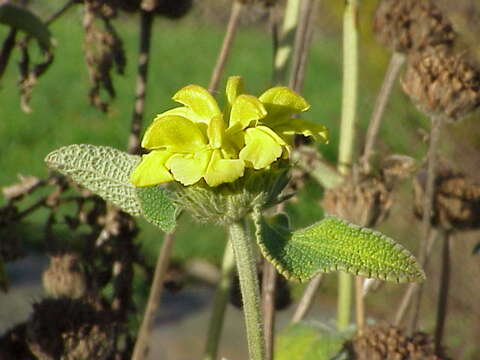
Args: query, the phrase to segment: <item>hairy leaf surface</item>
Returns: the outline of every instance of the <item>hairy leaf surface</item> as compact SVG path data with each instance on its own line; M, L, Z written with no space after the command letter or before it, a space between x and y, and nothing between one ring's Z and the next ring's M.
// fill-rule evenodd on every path
M268 220L256 219L257 240L264 256L276 266L277 270L289 279L296 279L302 281L308 280L319 272L342 271L371 278L400 282L410 282L423 280L425 275L414 257L403 247L390 238L376 231L351 224L344 220L334 217L327 217L321 221L305 229L293 232L289 231L288 220L285 214L279 214Z

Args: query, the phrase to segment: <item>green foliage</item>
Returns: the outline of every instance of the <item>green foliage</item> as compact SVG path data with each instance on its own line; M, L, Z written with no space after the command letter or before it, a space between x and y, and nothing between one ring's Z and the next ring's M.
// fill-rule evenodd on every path
M45 49L51 47L51 35L47 26L33 13L29 10L9 2L0 4L0 23L4 24L23 31L37 40L40 46Z
M143 216L151 223L157 226L166 232L171 232L175 227L177 215L177 209L172 202L168 191L159 185L155 186L143 187L136 188L137 195L141 205Z
M349 223L344 220L334 217L327 217L321 221L305 229L293 232L289 228L289 222L286 214L279 214L267 220L259 217L255 219L256 226L257 240L264 256L276 266L277 270L288 279L296 279L300 281L308 280L319 272L342 271L371 278L401 282L420 281L424 279L425 275L413 256L404 248L393 240L378 232Z
M137 198L135 188L129 181L129 175L140 160L139 156L131 155L113 148L104 146L84 145L70 145L57 149L46 156L45 161L50 168L58 171L64 175L70 177L72 180L117 206L124 211L132 215L137 216L142 213L140 203Z
M290 326L278 336L276 343L275 360L327 360L331 359L338 353L347 337L347 334L338 332L335 330L319 323L309 323L301 322Z

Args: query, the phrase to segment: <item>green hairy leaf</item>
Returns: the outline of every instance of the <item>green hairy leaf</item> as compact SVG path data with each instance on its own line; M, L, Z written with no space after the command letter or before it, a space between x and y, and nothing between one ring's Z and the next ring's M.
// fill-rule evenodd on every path
M0 23L16 28L25 32L36 39L42 48L46 49L51 46L51 35L47 26L33 13L29 10L9 2L0 3Z
M414 257L403 247L390 238L376 231L351 224L344 220L334 217L327 217L321 221L305 229L293 232L289 230L288 217L284 214L278 214L267 221L262 218L255 219L256 225L257 240L264 256L276 266L277 270L288 279L296 279L300 281L308 280L319 272L342 271L371 278L400 282L424 281L425 275Z
M157 226L166 232L171 232L175 227L177 215L177 209L170 199L170 193L160 186L151 186L147 187L139 187L136 189L138 197L140 201L144 217L151 223Z
M66 176L72 178L72 180L117 206L124 211L134 216L138 216L142 214L141 206L136 194L136 190L129 180L129 176L140 160L140 156L132 155L110 147L89 145L70 145L57 149L46 156L45 161L50 168L56 170Z

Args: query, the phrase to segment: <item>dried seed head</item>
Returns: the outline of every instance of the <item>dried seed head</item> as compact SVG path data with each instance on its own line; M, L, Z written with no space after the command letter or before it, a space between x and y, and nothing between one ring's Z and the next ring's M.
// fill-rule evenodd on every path
M432 225L440 227L444 229L467 230L480 229L480 184L464 174L452 170L443 164L438 171L435 181L435 186L433 210L431 221ZM422 169L418 174L414 182L414 209L415 215L422 219L423 216L423 202L426 180L426 170Z
M415 56L410 59L406 72L402 80L403 89L423 112L436 116L442 116L452 120L458 120L480 106L480 72L465 58L465 54L455 54L445 51L429 51L419 55Z
M62 298L60 299L46 299L33 305L33 313L27 324L27 342L31 352L40 360L49 360L60 359L64 360L85 359L100 360L107 359L113 352L113 337L112 316L107 312L98 310L92 305L84 301Z
M449 359L443 355L436 354L433 340L430 336L422 332L418 332L409 337L405 336L403 331L393 326L381 325L383 326L373 326L365 328L362 334L358 334L345 345L350 354L349 359L362 360L381 360L385 359L406 360L436 360Z
M86 289L86 280L83 272L81 269L79 256L77 254L69 253L68 253L51 256L49 266L43 274L42 278L43 286L47 294L56 298L60 297L79 298L85 295Z
M354 182L350 179L335 188L326 191L322 204L326 212L330 214L335 215L362 226L372 227L385 220L392 205L391 189L387 188L385 182L379 177L365 177L359 181Z
M406 53L413 51L422 51L427 48L440 46L449 48L453 45L456 35L450 23L443 15L433 1L429 0L381 0L376 11L374 23L374 30L380 42L394 51Z

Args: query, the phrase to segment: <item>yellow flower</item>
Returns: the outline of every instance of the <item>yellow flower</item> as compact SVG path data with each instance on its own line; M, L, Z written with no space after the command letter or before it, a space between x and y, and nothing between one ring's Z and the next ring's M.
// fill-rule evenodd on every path
M313 137L317 141L328 142L328 130L322 125L293 117L299 113L308 110L310 106L303 97L286 87L274 87L264 92L258 99L250 96L251 105L266 110L266 116L260 117L254 121L242 121L242 127L245 145L239 153L239 158L245 161L248 166L257 169L266 168L280 157L289 158L294 134L300 134ZM249 95L243 95L243 83L241 77L230 77L227 83L227 100L232 109L232 114L236 103L241 97Z
M141 162L131 175L131 182L136 186L150 186L175 180L185 185L191 185L203 178L209 186L217 186L223 183L235 181L244 174L244 162L237 157L238 152L231 140L225 133L225 126L222 114L215 100L204 88L194 85L190 85L177 92L172 99L176 101L182 103L183 107L175 108L157 116L146 132L142 141L142 147L152 151L148 154L143 156Z
M267 168L280 157L287 158L290 152L293 134L302 134L326 141L328 131L321 125L294 118L295 114L305 111L309 108L308 103L299 95L285 87L275 87L268 90L258 98L244 93L242 79L237 76L228 78L226 93L228 102L222 114L217 103L207 90L199 86L189 85L176 93L172 99L184 105L159 114L147 130L142 141L142 147L150 151L131 174L131 182L136 186L150 186L175 180L185 185L192 185L203 179L211 187L232 182L243 176L245 167L251 167L257 170Z

